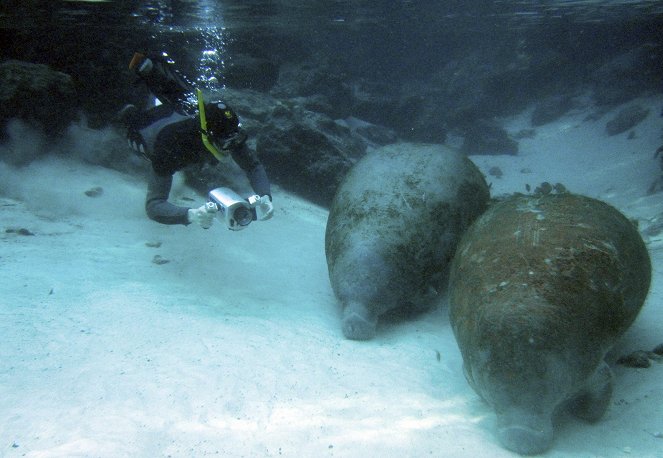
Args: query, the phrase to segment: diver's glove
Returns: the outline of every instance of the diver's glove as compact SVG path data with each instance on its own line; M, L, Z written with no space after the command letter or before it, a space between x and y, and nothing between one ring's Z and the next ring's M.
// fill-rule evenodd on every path
M255 204L256 216L258 220L263 221L272 218L273 214L273 205L271 199L269 195L263 195L257 200Z
M200 225L203 229L207 229L211 227L214 219L214 217L218 210L216 204L212 202L209 202L195 209L189 209L187 215L189 223L196 223Z
M147 152L147 145L143 137L139 131L132 129L128 129L127 134L127 140L129 145L135 152L139 154L143 157L149 160L149 156Z

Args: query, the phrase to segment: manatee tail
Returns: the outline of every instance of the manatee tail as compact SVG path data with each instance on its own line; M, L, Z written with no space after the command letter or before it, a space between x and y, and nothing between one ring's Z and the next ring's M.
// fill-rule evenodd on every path
M356 302L346 304L343 314L342 328L344 336L348 339L355 340L369 340L373 338L376 332L377 318L363 305Z
M518 415L510 414L498 415L498 437L503 447L522 455L529 455L540 454L546 450L551 446L553 439L553 431L551 419L540 416L533 416L525 414Z

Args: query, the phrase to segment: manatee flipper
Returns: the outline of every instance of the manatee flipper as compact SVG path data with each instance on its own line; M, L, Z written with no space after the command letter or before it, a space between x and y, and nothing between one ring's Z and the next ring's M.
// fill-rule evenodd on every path
M609 405L613 390L613 375L611 370L605 362L602 362L597 369L593 376L588 380L587 385L575 398L570 401L569 408L575 417L591 422L595 422L603 416Z
M343 333L346 338L354 340L368 340L373 338L376 332L377 318L373 313L369 311L367 307L360 302L354 301L346 305L343 312L342 327Z
M523 455L530 455L543 452L551 446L553 438L553 427L551 419L549 415L536 416L528 413L512 413L497 414L498 438L503 447Z

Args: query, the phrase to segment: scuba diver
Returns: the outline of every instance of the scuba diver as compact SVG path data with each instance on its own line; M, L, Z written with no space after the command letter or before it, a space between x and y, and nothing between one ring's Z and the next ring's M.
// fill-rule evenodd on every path
M141 53L135 53L128 67L144 82L161 104L144 111L133 105L126 105L117 116L127 129L127 138L132 148L151 162L145 207L148 218L163 224L184 224L196 223L205 229L210 228L217 213L225 213L226 223L230 229L237 230L245 227L253 220L265 220L272 217L273 209L270 185L265 169L254 152L250 150L246 144L247 135L242 131L237 114L222 101L205 101L200 90L194 88L180 77L170 60L159 56L147 56ZM168 202L174 173L192 164L215 163L223 161L227 156L231 157L245 173L256 195L244 200L228 188L218 188L210 192L210 202L197 208L181 207ZM241 210L236 212L239 218L230 213L229 208Z

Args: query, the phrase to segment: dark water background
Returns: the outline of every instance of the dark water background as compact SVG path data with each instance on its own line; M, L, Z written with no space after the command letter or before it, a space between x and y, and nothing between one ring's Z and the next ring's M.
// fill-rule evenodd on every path
M323 56L348 79L365 78L376 84L393 84L426 78L447 63L480 49L495 49L495 54L515 50L535 57L538 49L557 52L580 66L646 43L659 48L663 46L663 1L528 1L336 0L294 1L290 0L144 1L12 1L2 1L0 16L1 58L45 63L72 75L86 94L105 93L104 99L95 99L89 111L99 113L100 122L130 95L126 66L134 50L166 51L187 68L187 72L200 83L213 75L223 77L225 69L237 54L247 54L270 60L277 66L283 63Z
M445 27L458 30L470 28L483 32L488 27L526 28L565 22L591 24L642 20L663 14L663 2L649 0L611 0L485 1L449 0L445 1L431 0L278 0L274 1L258 0L189 1L183 0L139 1L122 0L92 1L26 1L8 0L2 2L2 28L30 27L54 22L61 26L70 25L102 25L112 27L131 27L131 18L136 19L136 23L183 27L201 27L217 25L233 28L272 26L316 30L332 23L344 23L349 26L380 24L386 26L414 21L424 28L428 26Z

